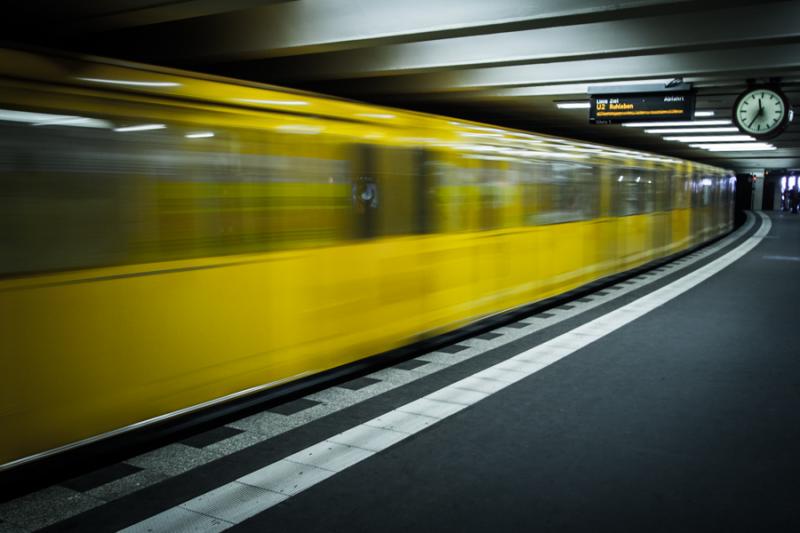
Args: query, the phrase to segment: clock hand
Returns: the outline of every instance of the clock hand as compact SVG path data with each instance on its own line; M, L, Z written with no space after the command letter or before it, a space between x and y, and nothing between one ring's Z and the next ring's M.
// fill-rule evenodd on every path
M760 107L758 111L753 118L750 123L747 127L750 128L756 120L762 113L763 112L763 108ZM760 99L759 101L759 105L761 105Z

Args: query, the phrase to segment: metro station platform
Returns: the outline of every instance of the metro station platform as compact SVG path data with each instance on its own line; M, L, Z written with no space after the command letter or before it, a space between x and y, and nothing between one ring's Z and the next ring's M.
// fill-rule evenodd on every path
M518 322L170 444L116 464L0 504L0 532L45 531L305 531L462 531L791 531L800 528L800 462L796 459L800 434L800 365L796 311L800 296L800 215L755 213L742 228L714 244L668 264Z

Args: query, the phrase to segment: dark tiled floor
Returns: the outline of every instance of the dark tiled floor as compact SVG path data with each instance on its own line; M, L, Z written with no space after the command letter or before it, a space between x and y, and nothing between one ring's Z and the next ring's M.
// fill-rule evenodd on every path
M359 390L366 387L379 382L380 380L375 379L366 377L362 377L337 385L339 387L351 390Z
M529 323L522 321L519 322L512 323L505 326L508 327L518 329L522 329L531 325Z
M397 368L405 370L412 370L425 365L428 364L426 361L422 361L413 359L409 359L411 360L404 361L393 366Z
M496 333L488 332L475 337L484 340L492 340L496 338L500 337L503 335Z
M577 302L584 303L590 302L594 300L590 297L585 297L578 300L577 301Z
M292 415L321 403L303 398L296 400L272 407L267 411L274 413L286 415Z
M143 469L141 468L124 463L118 463L63 482L60 485L77 491L84 492L140 471Z
M185 444L197 448L202 448L238 434L244 432L238 429L222 426L203 433L198 434L182 441Z
M441 348L438 351L452 354L460 352L468 348L469 347L465 346L456 344L452 345Z
M552 313L548 313L544 312L546 313L539 313L534 317L538 318L550 318L554 316L556 316Z
M559 310L570 310L574 308L574 305L563 305L558 307Z

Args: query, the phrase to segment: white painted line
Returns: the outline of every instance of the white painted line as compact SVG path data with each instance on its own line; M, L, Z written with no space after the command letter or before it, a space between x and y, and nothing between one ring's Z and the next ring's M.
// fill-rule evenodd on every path
M474 375L477 377L492 379L508 383L514 383L527 375L528 372L502 367L493 366Z
M377 427L364 425L362 424L332 437L328 439L329 441L342 444L349 446L353 446L376 452L381 451L386 448L395 444L409 436L408 434Z
M179 506L170 509L122 530L126 533L178 532L206 532L213 533L223 531L235 525L229 522L192 511Z
M443 401L424 397L397 408L397 411L441 419L446 418L465 408L466 405L458 403Z
M454 388L450 387L446 387L427 396L429 398L447 402L461 404L465 406L471 405L489 396L488 394L476 391Z
M364 448L360 448L349 446L326 440L318 443L287 457L285 460L334 472L339 472L375 454L375 452Z
M494 393L506 387L509 384L504 382L490 379L486 379L475 376L471 376L455 383L451 386L457 389L461 389L483 393L489 395Z
M213 516L232 524L239 523L275 505L288 498L288 496L249 485L244 484L234 481L202 495L183 504L179 507L207 516Z
M221 531L302 491L402 440L396 433L406 436L416 433L567 356L659 307L701 283L739 259L760 243L770 230L771 220L759 212L763 224L755 234L732 251L674 282L609 313L493 366L324 441L318 443L176 507L172 508L122 531L128 532L139 531L162 532L207 527L214 531ZM263 489L262 493L242 485Z
M416 433L441 420L436 418L394 410L388 412L365 423L365 425L383 428L408 434L409 435Z
M539 363L519 360L515 361L505 361L496 365L496 368L512 370L528 374L536 372L545 366L547 366Z
M334 471L290 461L284 459L260 469L238 479L240 483L247 484L287 496L291 496L333 475Z

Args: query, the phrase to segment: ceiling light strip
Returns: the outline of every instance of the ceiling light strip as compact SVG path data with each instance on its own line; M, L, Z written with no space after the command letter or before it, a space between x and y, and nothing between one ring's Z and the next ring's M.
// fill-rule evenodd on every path
M776 147L768 143L761 143L755 142L753 143L732 143L690 144L689 146L693 148L699 148L713 152L755 151L763 151L776 150Z
M681 127L704 126L722 126L731 124L731 120L721 120L706 120L684 121L649 122L645 122L623 123L622 126L627 127L639 127L643 128L654 127Z
M698 143L721 142L739 142L756 141L754 137L746 135L707 135L705 136L671 136L663 137L663 140L668 141L674 141L686 143Z
M644 133L655 134L689 133L732 133L740 131L735 127L731 126L729 127L710 127L688 128L668 128L646 129Z

